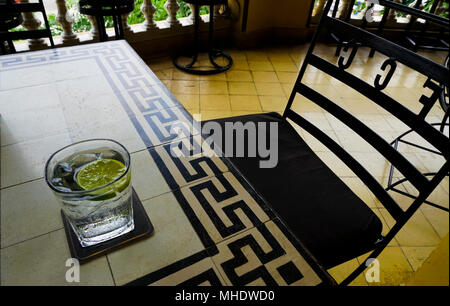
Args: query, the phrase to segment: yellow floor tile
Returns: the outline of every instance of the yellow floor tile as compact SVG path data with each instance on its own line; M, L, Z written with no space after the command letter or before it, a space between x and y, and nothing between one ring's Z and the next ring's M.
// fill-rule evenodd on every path
M233 116L238 116L249 115L262 113L261 111L247 110L242 110L238 111L232 111L232 116L235 117Z
M232 50L226 50L224 51L234 59L232 60L247 60L246 52L244 51L239 50L235 49L230 49Z
M340 177L344 177L355 176L355 174L338 158L331 152L326 151L324 152L315 152L318 157L337 175Z
M248 60L235 60L234 59L233 64L229 71L238 70L242 71L243 70L249 70L249 65L247 61Z
M207 94L224 95L228 94L228 89L227 82L223 81L200 81L200 94Z
M356 177L344 177L346 178L341 178L341 179L360 199L370 207L375 208L377 208L377 202L374 196L370 190L361 180Z
M256 90L258 94L258 95L271 96L284 96L285 94L282 87L280 83L274 83L255 82Z
M296 94L296 95L292 104L291 109L295 111L300 114L304 113L305 112L324 112L324 110L319 106L315 103L306 98L300 94Z
M170 69L166 69L155 72L156 76L161 80L171 80L173 78L174 68L168 68Z
M449 233L449 217L448 212L443 211L439 209L428 205L422 204L420 210L424 215L434 229L441 239L448 233Z
M219 110L215 111L201 111L200 116L201 114L201 119L202 121L207 120L223 118L231 117L232 116L232 112L229 110Z
M266 61L268 60L268 56L267 55L264 51L254 50L249 50L245 52L246 54L247 59L250 61Z
M179 102L187 109L197 109L198 111L200 104L199 105L200 97L199 95L195 95L180 93L175 93L175 95Z
M294 83L281 83L281 85L286 96L286 97L290 97L290 96L292 92L294 87Z
M274 69L270 61L248 61L248 65L251 71L274 71Z
M351 260L328 270L328 273L335 279L338 284L340 283L350 275L359 265L358 261L356 258ZM366 286L368 285L366 281L363 273L361 273L355 280L350 283L350 286Z
M163 82L167 89L171 90L172 84L172 80L160 80Z
M200 108L202 111L205 110L222 110L231 110L230 103L230 97L227 95L201 95L200 98Z
M404 247L425 246L436 246L440 242L440 238L436 232L420 210L418 210L396 235L395 238L398 242L400 246ZM381 210L382 214L389 226L391 227L395 224L395 220L386 212L388 211Z
M259 98L263 111L268 111L266 112L273 111L282 111L286 108L287 100L285 96L259 96Z
M228 81L236 81L251 82L253 81L252 74L251 75L250 71L246 71L232 70L234 71L230 71L226 72L226 77Z
M253 82L228 82L229 89L229 93L232 95L257 95L256 88Z
M261 112L262 110L260 102L258 96L235 95L234 95L230 96L231 107L232 111L251 110L258 111L256 112Z
M226 74L224 73L219 73L221 74L205 75L200 75L198 76L200 81L226 81Z
M279 82L279 80L276 73L275 72L265 71L253 71L252 74L253 74L253 78L255 82Z
M181 71L175 68L172 74L173 80L184 80L197 81L199 80L199 76L197 75L191 74Z
M275 70L278 72L278 71L283 72L298 72L299 69L297 67L291 59L290 61L280 62L276 61L272 61L272 64Z
M291 83L293 84L297 80L298 74L297 72L287 72L277 71L276 73L280 82L283 83Z
M173 93L192 94L199 94L199 82L197 81L176 80L175 80L171 80L171 90Z
M422 264L428 257L435 248L433 247L402 247L402 249L405 255L412 267L414 271L418 270Z
M292 63L292 61L291 57L288 52L275 53L269 52L268 56L270 60L273 64L275 62L282 63Z
M383 251L378 257L380 272L380 282L369 282L369 286L396 286L403 285L409 280L412 275L413 271L408 261L405 256L400 247L386 247ZM358 261L362 263L368 257L369 253L368 254L358 257ZM367 269L363 273L365 276Z

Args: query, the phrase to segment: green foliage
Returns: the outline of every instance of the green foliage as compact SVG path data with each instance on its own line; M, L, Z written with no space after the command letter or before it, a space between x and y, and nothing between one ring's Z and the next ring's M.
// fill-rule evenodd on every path
M91 24L86 15L80 14L78 8L78 0L66 0L66 6L70 15L73 17L73 28L74 32L83 32L91 30ZM130 14L127 21L129 25L143 23L145 20L145 16L140 10L144 0L135 0L135 5L134 9ZM167 19L168 14L164 6L167 0L152 0L156 10L154 14L154 21L161 21ZM49 23L52 33L52 35L57 36L62 33L62 29L58 23L57 23L55 14L48 14ZM187 3L181 0L177 0L180 7L177 13L177 18L182 18L190 15L191 11ZM113 27L113 20L111 16L108 16L104 18L105 20L105 26L109 28ZM210 13L208 7L201 7L200 12L201 15Z
M443 5L445 9L440 15L440 16L445 18L449 18L449 1L445 1L444 3L443 1Z
M357 14L365 9L366 5L366 1L362 1L358 0L358 2L357 0L354 6L353 12L352 13L356 15Z
M448 18L449 16L449 1L447 0L443 2L443 5L445 9L440 15L441 17ZM430 10L434 2L439 0L427 0L423 3L425 3L423 9L426 12L430 12ZM414 0L402 0L402 4L409 6L416 1ZM408 15L402 12L398 12L397 15L399 17L405 17Z

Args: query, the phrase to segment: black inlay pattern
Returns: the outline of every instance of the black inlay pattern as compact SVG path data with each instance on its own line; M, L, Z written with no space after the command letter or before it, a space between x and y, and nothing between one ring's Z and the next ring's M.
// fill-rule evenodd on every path
M190 279L183 282L178 285L181 286L197 286L205 282L209 282L210 285L215 286L222 286L222 284L219 279L214 270L212 268L200 274L195 276Z
M289 285L303 278L303 277L302 273L298 270L292 261L289 262L277 268L278 271L283 278L286 282Z

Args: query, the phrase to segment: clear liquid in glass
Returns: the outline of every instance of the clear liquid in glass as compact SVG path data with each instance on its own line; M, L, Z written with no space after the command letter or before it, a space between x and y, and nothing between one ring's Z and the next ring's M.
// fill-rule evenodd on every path
M58 197L61 202L63 210L78 238L83 247L94 245L111 239L128 232L134 229L132 202L131 173L129 168L126 175L117 182L106 186L99 189L95 189L91 192L86 193L84 189L78 185L76 178L78 171L93 161L100 159L113 159L119 161L125 165L130 162L125 161L121 153L109 148L99 148L75 153L57 162L53 167L53 174L50 179L53 186L63 193L58 193Z

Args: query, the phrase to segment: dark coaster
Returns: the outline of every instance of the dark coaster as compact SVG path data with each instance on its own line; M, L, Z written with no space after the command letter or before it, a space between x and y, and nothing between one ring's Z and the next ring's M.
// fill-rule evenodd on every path
M152 234L154 230L152 223L147 215L143 206L136 193L133 188L132 192L134 225L136 227L130 232L99 244L87 247L82 247L78 240L63 211L61 209L61 214L69 247L72 258L76 258L82 263L86 262L96 257L100 256L134 241L144 238Z

